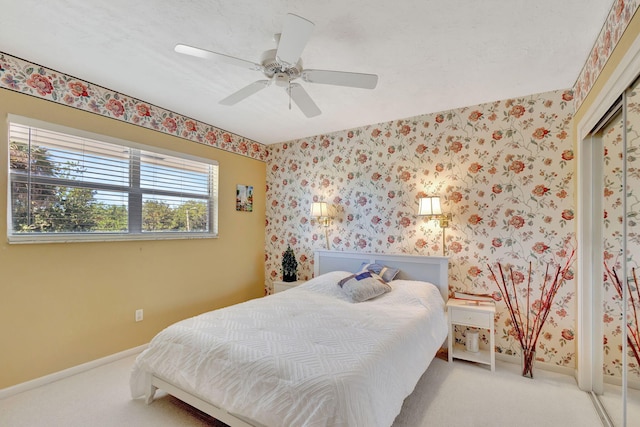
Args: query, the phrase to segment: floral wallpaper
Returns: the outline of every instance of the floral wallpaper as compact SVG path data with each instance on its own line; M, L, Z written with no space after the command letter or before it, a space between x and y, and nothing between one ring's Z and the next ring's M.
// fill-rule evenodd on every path
M593 86L613 51L638 8L640 4L637 0L614 0L612 7L604 23L600 33L585 64L584 65L573 88L574 95L575 109L577 111Z
M564 263L575 245L574 222L574 180L576 168L571 133L573 95L570 89L511 99L367 126L269 146L267 170L266 278L267 293L271 291L273 281L281 279L281 255L290 244L299 260L299 278L308 280L313 274L313 250L326 248L324 229L308 215L313 201L327 201L333 210L334 218L328 230L332 250L443 255L442 230L436 222L416 216L418 198L427 195L439 195L445 200L444 209L454 215L446 232L446 252L450 259L449 283L451 292L458 290L493 294L499 290L489 277L488 266L499 262L514 266L516 279L521 282L531 261L536 273L534 284L541 284L540 272L549 263ZM574 277L568 277L557 298L538 347L537 359L563 366L574 367L576 302ZM504 303L497 302L496 342L499 353L519 354L519 344L513 339L509 316Z
M8 89L111 118L154 130L256 159L265 161L266 147L262 144L250 140L142 101L31 63L0 52L0 88Z
M611 271L615 270L616 274L621 275L623 270L622 263L623 219L624 215L623 194L623 175L624 167L623 154L622 119L621 116L603 130L604 151L603 155L604 165L603 199L604 213L603 220L604 230L603 235L604 257L605 263ZM627 197L627 273L631 275L631 269L640 267L640 224L637 220L640 216L640 160L636 154L640 148L640 92L629 89L627 101ZM620 377L623 369L622 359L622 300L611 276L605 272L604 281L603 303L604 355L603 372L605 376ZM638 314L640 310L640 294L638 290L638 282L634 281L629 291L628 316L627 321L634 331L638 331ZM628 380L640 381L640 367L632 352L628 350L627 367ZM636 278L640 281L640 268L636 273ZM640 337L633 339L637 344Z

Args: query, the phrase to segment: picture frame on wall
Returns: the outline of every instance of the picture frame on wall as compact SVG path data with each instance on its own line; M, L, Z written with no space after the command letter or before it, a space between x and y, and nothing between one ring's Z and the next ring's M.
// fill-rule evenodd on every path
M253 186L249 185L244 185L238 184L236 192L236 211L251 212L253 211Z

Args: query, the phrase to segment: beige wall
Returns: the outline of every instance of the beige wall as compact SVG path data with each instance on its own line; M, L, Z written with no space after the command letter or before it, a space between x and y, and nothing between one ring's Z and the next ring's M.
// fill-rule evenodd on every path
M161 329L173 322L206 311L264 295L265 164L259 161L7 90L0 91L0 270L0 389L147 343ZM198 156L218 160L220 167L219 239L9 245L6 240L7 206L7 113L15 114ZM237 184L254 185L254 213L235 212L235 189ZM144 322L134 323L134 310L144 308Z

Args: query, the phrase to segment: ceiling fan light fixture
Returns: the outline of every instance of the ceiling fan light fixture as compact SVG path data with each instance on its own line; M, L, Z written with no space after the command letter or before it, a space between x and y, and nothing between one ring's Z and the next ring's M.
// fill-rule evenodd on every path
M290 82L289 75L285 73L276 73L273 78L277 87L288 87Z

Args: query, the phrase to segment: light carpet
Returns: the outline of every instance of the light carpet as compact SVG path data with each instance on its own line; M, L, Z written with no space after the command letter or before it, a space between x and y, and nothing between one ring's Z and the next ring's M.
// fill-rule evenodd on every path
M535 379L524 378L518 374L519 365L497 362L496 370L493 374L485 366L459 361L452 363L436 358L420 380L414 391L405 401L402 410L392 427L436 427L551 426L602 427L588 394L579 390L572 376L537 369ZM135 355L44 386L0 400L0 426L15 427L61 426L68 427L119 427L123 426L150 427L178 426L191 427L223 425L195 409L159 391L152 405L146 405L142 399L132 400L129 394L129 374Z

